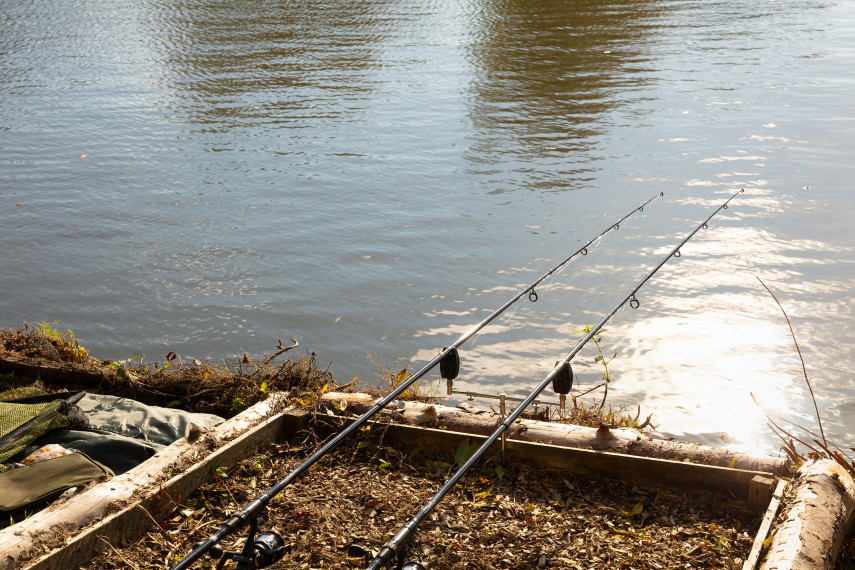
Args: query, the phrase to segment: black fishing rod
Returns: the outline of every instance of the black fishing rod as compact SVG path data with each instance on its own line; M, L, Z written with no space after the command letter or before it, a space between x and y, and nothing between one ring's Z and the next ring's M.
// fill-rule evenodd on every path
M368 570L380 570L387 567L389 563L395 561L394 569L417 569L424 568L420 563L413 561L404 562L408 544L418 526L456 485L463 476L500 437L546 387L550 382L562 386L555 391L569 392L572 376L569 363L576 355L620 309L628 302L632 308L638 308L639 302L634 294L673 256L680 257L680 248L687 242L702 228L706 229L711 218L723 209L727 209L729 202L745 189L741 189L715 210L711 215L680 242L632 288L628 294L603 317L597 325L592 328L556 366L547 376L499 426L465 463L461 465L448 481L423 507L419 512L398 531L384 546L368 566Z
M193 551L170 570L184 570L210 550L218 557L225 556L238 563L238 568L260 568L272 564L275 560L266 561L279 555L285 547L277 533L265 533L256 540L257 518L268 502L299 477L323 456L330 451L439 363L442 369L442 378L452 379L458 375L460 362L457 348L464 343L527 293L532 303L539 299L534 288L578 255L587 255L587 248L610 231L619 229L621 223L637 212L643 211L644 207L665 193L660 192L612 224L518 293L490 315L467 331L457 340L382 399L377 401L373 407L340 432L270 489L233 516L215 533L203 542L196 545ZM242 552L223 552L221 548L214 548L224 537L248 524L251 531Z

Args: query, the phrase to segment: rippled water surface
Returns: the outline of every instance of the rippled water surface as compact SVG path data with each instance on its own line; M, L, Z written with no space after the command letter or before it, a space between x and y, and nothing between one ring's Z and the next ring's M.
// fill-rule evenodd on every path
M609 397L614 406L639 403L664 433L710 443L773 451L778 445L751 399L752 392L765 411L817 431L815 416L786 320L757 277L774 290L793 323L829 437L846 447L855 444L853 204L855 5L846 2L686 0L395 2L172 0L7 0L0 4L0 313L3 326L57 318L97 355L114 359L144 353L149 361L174 350L189 359L272 352L277 339L293 338L332 364L338 377L376 379L367 352L390 367L421 364L559 261L650 196L665 193L540 287L537 304L524 299L462 348L461 390L525 395L574 346L580 328L597 323L656 263L736 190L746 189L639 291L640 308L619 310L601 338L613 377ZM584 391L602 377L590 345L573 360Z

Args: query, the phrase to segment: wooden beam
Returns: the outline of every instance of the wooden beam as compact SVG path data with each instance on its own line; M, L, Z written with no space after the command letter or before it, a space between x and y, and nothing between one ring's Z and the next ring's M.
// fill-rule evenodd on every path
M779 480L757 533L750 553L743 566L743 570L754 570L761 554L765 540L778 511L784 490L788 483L784 480Z
M761 472L697 464L692 463L565 447L533 442L508 440L506 446L508 463L521 463L547 469L556 469L579 474L597 473L649 487L704 493L713 493L730 498L748 501L750 481L756 476L767 475ZM433 446L453 450L466 438L483 443L488 438L482 435L396 424L369 422L378 433L383 432L383 441L393 445L407 446L408 448ZM337 431L346 423L350 423L354 419L317 415L316 422L328 430ZM487 451L485 459L498 458L500 454L500 441Z
M774 477L756 476L750 481L749 488L749 499L748 497L749 508L754 512L763 512L770 503L773 495L772 489L775 483Z

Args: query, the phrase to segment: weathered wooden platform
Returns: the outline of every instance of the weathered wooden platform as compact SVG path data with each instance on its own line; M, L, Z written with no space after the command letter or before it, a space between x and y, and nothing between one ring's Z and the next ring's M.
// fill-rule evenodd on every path
M283 397L274 395L193 441L179 440L130 472L94 486L62 503L54 505L17 524L0 531L0 568L73 568L88 561L109 542L114 544L126 541L167 517L181 500L190 496L210 475L213 467L229 467L270 443L292 436L299 430L335 431L354 418L321 413L314 416L288 407ZM768 521L758 535L755 550L743 569L754 569L760 556L760 546L782 499L784 464L781 460L729 452L711 453L709 448L671 442L655 443L627 430L600 430L523 420L505 444L506 460L552 469L597 473L647 486L718 494L746 501ZM481 415L441 406L398 402L374 424L385 431L384 440L400 445L434 445L451 449L465 439L485 441L485 431L496 419L464 417ZM837 548L852 521L855 487L847 472L823 466L807 472L807 488L796 501L810 504L812 518L821 507L835 523L814 525L809 531L822 543ZM777 533L771 551L788 553L766 568L829 568L822 565L805 565L799 548L801 527ZM359 402L369 406L372 399L364 395L331 394L324 397L326 403L348 399L348 410L359 411ZM691 461L692 457L724 462L724 466ZM674 458L650 457L651 450L672 454ZM796 523L805 523L805 514L792 516ZM502 453L498 441L492 456ZM823 562L834 556L831 547ZM835 489L844 491L836 500ZM821 497L819 505L814 504L816 495ZM787 555L800 562L787 562ZM817 482L824 477L831 482Z

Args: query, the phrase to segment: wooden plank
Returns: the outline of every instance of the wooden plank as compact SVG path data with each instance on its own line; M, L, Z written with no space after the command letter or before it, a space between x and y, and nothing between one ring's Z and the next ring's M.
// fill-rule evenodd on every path
M284 397L271 397L207 432L193 442L182 439L160 451L146 462L123 474L89 488L61 504L55 504L14 525L0 530L0 543L3 547L0 557L0 569L11 569L19 566L22 560L29 560L55 548L64 546L66 538L107 513L116 504L155 494L160 491L161 483L176 471L195 463L225 442L235 439L254 426L272 418L285 404ZM54 568L67 567L60 564Z
M691 491L702 493L708 492L731 498L748 501L750 481L755 477L768 475L761 472L698 464L585 449L579 449L534 442L508 440L506 444L507 460L512 463L516 462L551 469L559 469L581 474L598 473L649 487ZM396 424L370 422L378 432L384 432L383 441L411 448L418 446L436 446L446 449L454 449L466 438L483 443L488 438L481 435ZM349 418L318 415L316 421L330 429L337 431L344 423L354 421ZM485 460L498 459L501 451L498 440L485 455Z
M779 480L776 488L770 501L760 527L756 536L750 553L743 566L743 570L754 570L761 554L764 540L765 541L772 524L777 514L784 491L787 485L786 480Z

